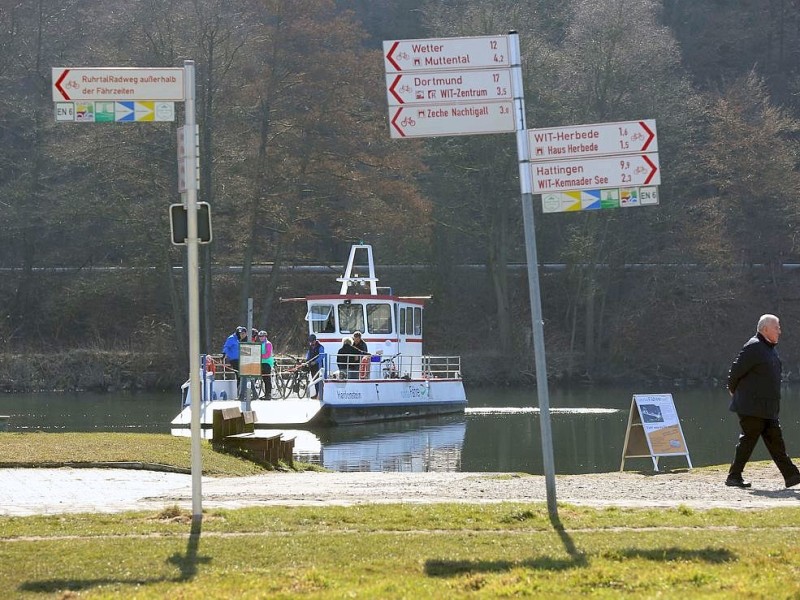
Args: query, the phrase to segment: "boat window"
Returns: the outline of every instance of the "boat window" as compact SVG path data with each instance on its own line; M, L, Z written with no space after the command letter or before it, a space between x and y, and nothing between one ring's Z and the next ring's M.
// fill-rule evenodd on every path
M364 323L363 306L360 304L348 304L344 303L338 305L339 325L340 333L351 333L355 331L364 331Z
M311 305L306 316L306 320L311 322L313 331L317 333L330 333L335 332L335 327L333 311L333 305Z
M406 326L405 322L406 314L406 308L400 308L399 311L398 325L400 334L403 335L406 333Z
M409 307L406 309L405 324L405 331L406 335L412 335L414 331L413 316L413 308Z
M391 314L391 305L385 304L367 304L367 316L368 332L375 334L388 334L392 333Z
M420 307L416 307L413 309L414 315L414 335L422 336L422 310Z

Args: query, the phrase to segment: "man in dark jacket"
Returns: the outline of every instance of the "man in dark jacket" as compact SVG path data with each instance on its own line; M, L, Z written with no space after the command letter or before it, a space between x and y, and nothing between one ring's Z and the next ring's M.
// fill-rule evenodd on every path
M768 451L784 478L787 488L800 484L800 472L787 455L779 421L782 364L775 347L781 334L780 321L775 315L765 314L758 321L756 335L747 341L732 364L728 379L728 389L731 395L730 410L738 414L741 430L733 461L726 480L726 485L735 487L748 488L752 485L743 479L743 470L759 438L763 439Z

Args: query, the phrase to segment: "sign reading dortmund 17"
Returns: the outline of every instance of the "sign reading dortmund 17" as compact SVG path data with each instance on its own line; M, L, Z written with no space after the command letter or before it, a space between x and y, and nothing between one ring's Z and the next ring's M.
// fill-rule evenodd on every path
M153 101L184 101L184 70L180 68L122 68L52 68L53 100L57 102L89 100L126 101L146 100Z

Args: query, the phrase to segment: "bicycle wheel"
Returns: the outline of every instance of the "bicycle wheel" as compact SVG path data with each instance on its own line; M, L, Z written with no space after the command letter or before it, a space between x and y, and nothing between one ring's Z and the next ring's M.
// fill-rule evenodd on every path
M308 372L303 372L298 374L296 386L298 397L305 397L309 382L309 376Z
M260 377L252 379L252 388L253 396L252 396L254 400L263 399L264 393L264 386L263 381Z
M285 399L291 394L291 382L293 374L287 371L283 371L276 374L276 383L277 393L280 398Z

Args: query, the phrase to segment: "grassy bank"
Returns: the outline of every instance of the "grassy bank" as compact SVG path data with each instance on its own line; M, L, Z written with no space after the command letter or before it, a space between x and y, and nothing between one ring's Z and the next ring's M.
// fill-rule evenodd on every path
M611 598L688 597L793 597L797 590L800 556L796 549L800 511L788 509L751 512L727 511L588 509L562 506L560 523L550 523L544 505L497 504L493 505L384 505L317 508L259 508L206 512L201 526L192 531L189 515L175 509L158 514L86 515L51 517L0 518L0 596L20 598L373 598L562 597L580 595Z
M193 525L190 513L173 506L158 512L17 517L0 517L0 598L360 598L568 597L587 596L604 598L699 597L797 597L800 555L796 548L800 529L800 507L754 511L671 509L596 509L560 505L558 522L551 522L545 505L539 503L465 504L387 504L316 507L263 507L234 510L210 509ZM164 435L104 433L78 434L4 433L0 435L0 463L34 465L104 462L141 462L189 468L189 439ZM209 475L247 475L264 471L252 463L214 452L203 441L203 465Z
M122 463L141 464L146 467L189 472L191 467L190 438L173 436L166 434L116 433L81 433L5 432L0 434L0 467L77 466L110 463ZM257 464L229 455L215 452L207 441L201 441L203 471L204 475L241 476L263 473L265 469Z

